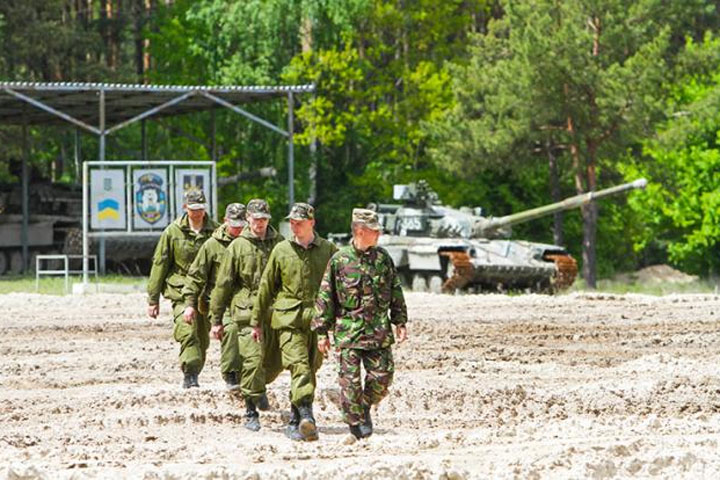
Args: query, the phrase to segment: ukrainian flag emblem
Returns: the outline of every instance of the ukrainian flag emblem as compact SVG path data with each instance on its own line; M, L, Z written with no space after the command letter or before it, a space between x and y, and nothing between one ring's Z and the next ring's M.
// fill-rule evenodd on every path
M119 211L120 205L116 200L112 199L104 199L98 203L98 218L100 221L109 220L117 220L120 218Z

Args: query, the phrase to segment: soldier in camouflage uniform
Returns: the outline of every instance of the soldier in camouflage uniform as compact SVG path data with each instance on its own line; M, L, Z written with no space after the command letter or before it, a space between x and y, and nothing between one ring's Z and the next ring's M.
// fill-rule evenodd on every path
M234 342L223 342L223 359L232 359L231 363L223 364L223 371L231 371L235 376L239 376L239 384L246 402L246 428L255 431L260 429L258 409L266 411L269 407L265 392L266 375L270 382L277 376L280 370L279 354L276 337L273 332L265 331L264 341L262 345L254 341L249 324L254 300L257 293L263 271L273 248L284 238L268 223L271 217L268 203L261 199L253 199L248 203L247 210L248 228L244 230L241 236L230 244L225 258L221 264L217 282L212 294L210 308L215 319L222 319L226 309L230 306L231 318L224 321L224 336L234 338Z
M226 208L224 222L213 234L211 238L203 244L189 269L182 292L185 302L184 320L191 323L197 316L199 305L207 306L210 302L210 295L216 283L220 266L228 246L243 230L246 224L245 207L242 203L231 203ZM210 321L212 325L211 336L226 342L222 329L223 321L222 317L213 319L211 315ZM227 349L223 348L221 358L221 372L225 378L227 370L222 368L233 360L225 358L228 354L237 356L237 341L235 337L235 348ZM200 314L207 315L208 311L204 311Z
M209 323L205 315L199 314L193 322L186 321L183 316L185 305L182 293L187 272L197 253L219 225L206 214L206 201L203 191L191 190L185 193L184 214L168 226L162 233L155 250L148 285L148 315L152 318L157 318L159 311L159 299L160 293L172 302L174 325L173 337L180 345L179 361L184 375L183 387L198 387L198 376L204 365L206 351L209 344ZM206 310L201 307L200 311Z
M343 417L350 427L350 432L358 439L371 436L373 427L369 407L377 404L386 396L394 375L394 365L391 348L394 340L391 324L395 326L399 343L406 339L407 311L400 280L391 257L387 251L377 245L381 230L376 211L354 208L351 223L353 237L351 244L339 250L332 258L325 272L316 303L316 314L311 327L318 335L318 350L324 354L330 351L329 331L333 331L334 343L337 351L339 379ZM364 389L361 381L361 363L365 369Z
M259 340L262 336L263 327L269 324L278 334L283 368L289 369L291 374L291 419L286 433L293 440L317 440L318 436L312 409L316 380L316 372L322 362L322 357L317 350L316 336L309 328L314 312L315 297L328 261L337 249L333 244L319 237L314 230L315 219L313 207L305 203L295 203L288 217L293 237L278 244L271 254L262 278L250 324L254 327L253 336ZM272 319L266 317L272 304Z

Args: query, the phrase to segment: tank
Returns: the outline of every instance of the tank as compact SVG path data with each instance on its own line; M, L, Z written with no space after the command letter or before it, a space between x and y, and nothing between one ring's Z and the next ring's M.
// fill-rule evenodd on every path
M46 182L34 182L29 190L28 246L30 271L34 271L36 263L35 259L38 254L82 254L82 189L78 186ZM19 274L22 270L22 239L21 186L17 185L0 185L0 276L6 274ZM111 238L106 239L106 259L107 271L128 274L140 275L148 272L157 236L146 236ZM62 263L56 259L43 264L44 268L62 269ZM69 269L80 269L82 264L80 259L72 259ZM91 253L96 253L95 245L91 241Z
M436 193L423 181L407 185L395 185L393 197L402 203L394 204L371 204L367 207L377 211L384 230L379 242L391 255L406 284L414 290L450 293L458 291L501 291L516 290L544 293L553 293L571 286L577 275L577 261L561 246L509 238L512 226L561 211L577 208L593 200L647 186L646 179L640 179L633 182L568 198L560 202L501 217L484 217L480 208L452 208L441 204Z

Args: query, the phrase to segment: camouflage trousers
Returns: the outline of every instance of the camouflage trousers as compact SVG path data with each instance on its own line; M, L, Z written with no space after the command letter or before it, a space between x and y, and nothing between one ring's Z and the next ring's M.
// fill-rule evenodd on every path
M344 421L350 425L357 425L363 423L365 419L364 412L364 407L378 404L388 393L388 388L392 383L394 372L394 363L391 348L366 350L360 349L342 348L337 352L338 362L339 383L341 390L341 406ZM361 382L361 363L364 367L365 371L364 388Z
M209 344L210 321L207 316L203 315L198 312L193 323L189 324L184 321L183 314L185 307L184 302L173 302L173 316L174 322L173 337L180 345L179 359L182 371L190 373L200 373L206 361L206 355Z

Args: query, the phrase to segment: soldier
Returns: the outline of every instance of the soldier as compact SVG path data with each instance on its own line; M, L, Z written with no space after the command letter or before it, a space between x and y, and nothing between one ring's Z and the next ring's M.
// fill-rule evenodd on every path
M217 282L211 297L211 311L216 322L222 318L226 309L231 306L231 320L219 324L220 331L224 331L223 338L223 372L229 372L228 383L239 383L246 405L246 418L245 427L253 431L260 430L258 409L266 411L269 407L264 386L280 373L279 362L279 355L276 337L272 332L265 332L263 345L254 342L249 324L254 300L258 290L262 273L273 249L283 238L269 223L271 216L267 202L261 199L253 199L248 203L247 210L248 228L244 230L241 236L230 244L225 258L221 264ZM224 340L229 337L233 338L234 342ZM267 369L262 365L266 359Z
M272 315L270 327L277 332L281 353L282 367L291 371L291 417L286 433L292 440L318 440L318 435L312 411L316 381L316 372L322 362L322 357L317 350L316 336L310 329L310 322L314 313L315 297L328 261L337 249L333 244L319 237L314 230L315 220L313 207L305 203L295 203L288 216L293 237L278 244L271 254L263 274L250 323L253 328L253 336L258 342L262 337L262 332L268 321L267 314L272 303Z
M246 210L244 205L240 203L231 203L226 208L224 222L213 234L211 238L203 244L190 267L186 279L182 292L185 302L184 320L191 324L195 319L200 305L207 307L210 302L210 295L215 285L218 274L219 267L229 244L242 232L246 224ZM237 357L237 336L228 335L223 337L223 317L210 317L212 326L211 335L218 340L222 339L221 358L221 372L227 383L227 376L231 373L234 379L234 372L229 372L227 366L234 363L232 356ZM225 343L233 343L235 347L225 348ZM208 314L207 310L198 312L203 316Z
M391 257L386 250L377 246L382 227L378 222L377 212L365 209L353 209L351 227L353 235L351 244L340 249L331 259L325 272L316 303L316 314L311 327L318 334L318 349L324 356L331 350L328 334L332 329L338 360L339 383L341 388L341 403L344 420L349 424L350 432L358 439L370 436L374 431L369 408L379 403L386 395L393 378L394 368L391 346L394 342L391 324L395 325L398 341L402 343L407 337L407 311L400 280ZM361 383L361 362L366 370L364 389Z
M209 344L209 330L207 318L199 314L194 322L188 323L183 317L185 306L182 293L187 272L201 246L209 239L217 225L206 213L206 201L204 193L199 190L190 190L185 193L184 214L168 226L162 233L155 250L148 285L148 315L152 318L157 318L159 311L159 299L160 293L172 302L174 324L173 337L180 345L179 357L181 368L184 373L183 388L198 387L198 376L204 365L206 351Z

